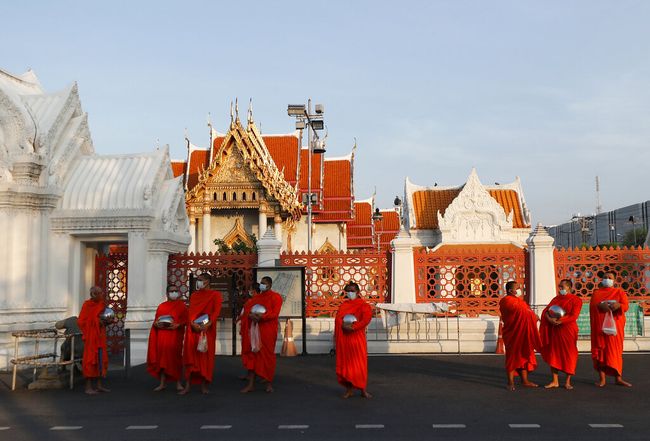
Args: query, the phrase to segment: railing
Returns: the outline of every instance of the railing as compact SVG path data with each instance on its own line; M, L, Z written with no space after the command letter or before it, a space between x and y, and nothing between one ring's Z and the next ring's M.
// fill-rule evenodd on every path
M390 282L389 278L390 252L372 250L368 251L363 250L358 252L308 253L303 252L289 253L283 253L280 260L283 266L305 266L306 312L307 317L333 317L346 296L342 289L350 281L358 283L363 298L373 304L388 302L390 297L389 292Z
M584 302L588 302L593 290L597 288L605 273L613 271L616 275L616 285L626 291L629 301L638 302L643 309L645 315L650 315L650 251L649 247L591 248L556 249L554 253L556 277L556 283L565 278L572 280L575 294L581 297Z
M75 350L75 342L81 345L81 333L67 334L60 333L56 328L41 329L20 331L13 332L14 342L14 358L10 360L13 365L12 382L12 391L16 389L17 371L19 366L33 367L33 381L36 381L36 372L38 368L61 367L70 366L69 379L69 388L73 390L75 368L73 363L81 362L81 358L74 358ZM33 339L34 343L34 354L25 356L19 356L19 338ZM70 350L71 360L62 360L57 354L59 353L58 340L71 339L71 346ZM41 353L41 341L48 341L53 343L52 352Z
M524 250L510 245L478 246L467 245L462 247L456 246L444 246L434 252L424 249L414 250L414 262L416 293L416 302L421 303L444 301L453 301L456 307L449 312L476 318L481 315L499 315L499 299L505 294L505 283L511 280L518 281L525 293L526 291L528 253Z
M167 276L169 285L177 286L183 298L187 299L190 292L190 279L202 273L207 271L216 279L234 279L236 293L240 294L244 291L250 289L253 279L253 273L252 268L256 266L258 258L256 253L185 253L169 255Z

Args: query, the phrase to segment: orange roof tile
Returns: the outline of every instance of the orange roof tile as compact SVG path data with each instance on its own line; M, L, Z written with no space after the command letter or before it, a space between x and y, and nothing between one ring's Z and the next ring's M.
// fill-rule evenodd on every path
M381 210L382 218L381 220L375 221L375 230L379 238L381 248L385 250L390 248L390 243L398 233L400 227L399 216L397 212L393 210Z
M493 190L488 190L490 194L504 209L507 216L512 212L514 213L513 218L513 228L525 228L530 226L525 223L523 216L518 195L515 190L503 189L497 189Z
M182 176L185 172L186 161L172 161L171 164L174 177Z
M331 221L346 221L352 219L352 199L351 176L352 169L350 160L325 160L324 165L323 200L323 210L316 216L315 222L326 220Z
M192 189L198 182L198 173L201 168L206 169L209 165L208 158L209 154L209 150L195 150L191 152L189 160L188 183L187 182L188 189Z
M298 158L299 138L293 135L283 135L281 136L262 136L264 142L279 170L284 170L284 176L286 181L293 186L297 182L298 168Z
M307 148L302 148L300 154L300 171L299 190L305 193L308 189L308 157L309 153ZM312 191L320 189L321 185L321 161L323 158L323 154L311 154L312 170L312 177L311 181Z
M456 189L434 190L433 189L416 191L413 194L413 208L415 213L416 229L438 229L438 223L437 212L444 214L445 210L458 195L462 189Z
M347 225L347 248L371 248L373 244L371 217L372 217L372 208L370 203L366 202L354 202L355 216Z

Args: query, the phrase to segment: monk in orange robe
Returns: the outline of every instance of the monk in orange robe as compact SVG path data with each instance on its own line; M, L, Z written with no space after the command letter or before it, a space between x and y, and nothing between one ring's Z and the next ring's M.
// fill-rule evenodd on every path
M90 299L84 302L78 318L78 325L83 335L84 349L82 361L82 366L83 374L86 379L85 386L85 393L89 395L94 395L100 392L111 392L102 385L102 378L106 376L108 365L106 330L106 324L100 319L100 315L106 307L104 293L99 287L95 286L90 289ZM96 387L93 387L93 380L96 380Z
M500 313L503 324L502 335L505 348L505 364L507 375L507 390L514 390L514 376L518 373L521 377L521 384L526 387L537 387L538 385L528 380L528 374L536 369L537 365L535 350L541 348L537 325L538 317L530 308L528 304L521 298L522 294L518 283L514 281L506 282L506 295L499 302Z
M248 372L254 369L254 360L251 348L250 333L250 310L254 304L254 298L259 292L259 284L254 282L251 291L251 298L248 299L243 306L242 310L237 320L240 322L241 354L242 365L246 371L245 375L238 377L243 380L248 380Z
M372 307L360 297L360 290L358 284L351 282L344 289L349 300L342 303L337 312L335 320L336 368L336 373L338 381L346 390L343 396L344 400L351 397L354 389L360 390L363 398L373 398L367 390L368 369L367 364L367 344L365 330L372 318ZM358 321L350 324L343 324L343 318L349 314L354 315Z
M222 295L219 291L209 290L210 276L206 273L202 273L198 278L196 285L197 290L192 293L189 300L188 325L185 334L183 356L183 364L185 369L186 383L185 388L178 393L182 395L189 393L191 384L201 384L202 394L209 394L208 385L212 382L216 344L216 322L220 314L222 303ZM199 351L197 347L203 334L207 339L207 350L203 352ZM210 318L206 324L198 324L194 322L197 318L205 313Z
M249 335L257 327L259 334L259 342L260 346L256 352L256 348L251 347L251 360L253 365L249 367L248 378L248 384L240 392L247 393L254 390L255 375L259 376L267 382L265 390L268 394L274 391L272 384L274 378L276 366L276 356L275 351L279 322L278 320L282 305L283 300L280 294L272 290L272 279L266 276L261 279L259 286L260 293L253 297L253 305L262 305L267 311L263 314L259 314L249 313L249 319L247 325Z
M629 387L633 386L622 378L623 358L624 329L626 320L625 313L629 308L627 295L623 290L614 286L615 274L608 271L601 282L601 287L594 290L590 303L591 341L591 351L594 368L599 372L599 379L596 385L603 388L606 384L606 375L615 376L615 384ZM616 335L608 335L603 332L603 321L610 310L613 316L616 327Z
M158 306L149 337L147 357L147 370L151 375L160 380L160 384L153 391L163 391L166 387L166 380L175 381L178 392L184 388L181 384L182 368L182 354L185 325L187 324L188 310L176 286L170 285L167 290L167 300ZM170 326L158 322L161 316L172 316L173 322Z
M582 300L572 293L572 282L568 279L562 279L559 284L559 293L542 312L542 318L540 324L541 353L543 358L550 366L552 375L552 381L544 387L548 389L559 387L559 371L565 372L566 376L564 387L569 390L574 388L571 384L571 378L575 373L578 357L578 351L577 347L578 333L577 320L582 307ZM560 307L566 312L562 318L554 318L549 313L549 308L555 305Z

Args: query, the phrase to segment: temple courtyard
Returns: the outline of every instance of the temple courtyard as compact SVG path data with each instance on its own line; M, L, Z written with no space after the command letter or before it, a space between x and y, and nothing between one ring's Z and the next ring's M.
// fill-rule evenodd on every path
M144 365L132 367L126 379L122 370L110 370L107 383L112 393L91 397L84 395L80 379L73 390L28 391L24 384L31 380L31 372L22 371L17 391L10 392L10 376L4 372L0 377L0 440L141 440L276 439L280 440L303 439L333 440L372 439L536 440L540 439L647 440L650 427L650 381L647 368L650 364L650 353L626 353L624 357L626 378L634 384L630 389L611 385L599 390L593 384L595 377L588 354L581 354L573 390L518 389L514 392L506 391L502 355L372 356L369 360L369 390L375 395L371 401L356 397L342 401L334 373L334 358L324 354L279 359L274 394L265 394L261 388L248 396L239 393L242 383L237 377L242 373L240 358L217 356L215 380L208 396L201 395L196 387L188 396L177 396L171 387L160 393L151 392L156 383L146 372ZM539 359L540 365L530 378L541 385L548 380L548 367Z

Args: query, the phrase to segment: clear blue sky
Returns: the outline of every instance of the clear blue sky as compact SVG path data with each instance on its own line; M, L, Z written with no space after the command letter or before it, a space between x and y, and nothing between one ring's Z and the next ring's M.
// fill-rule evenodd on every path
M558 223L578 212L587 213L595 211L594 176L600 175L604 210L650 199L650 1L393 1L345 1L312 2L234 1L124 2L52 1L4 2L0 11L0 67L16 74L33 67L47 91L55 91L77 80L98 154L153 150L157 139L171 146L172 158L184 157L184 127L196 145L208 146L206 115L210 111L215 127L225 132L229 121L229 101L239 96L243 113L252 96L256 118L264 133L289 133L294 123L286 114L286 104L304 102L309 97L324 104L330 134L328 156L348 154L356 136L359 145L355 167L355 194L360 199L368 197L376 186L380 205L391 206L394 196L403 192L404 176L421 185L461 185L474 165L484 183L509 182L519 175L535 222Z

